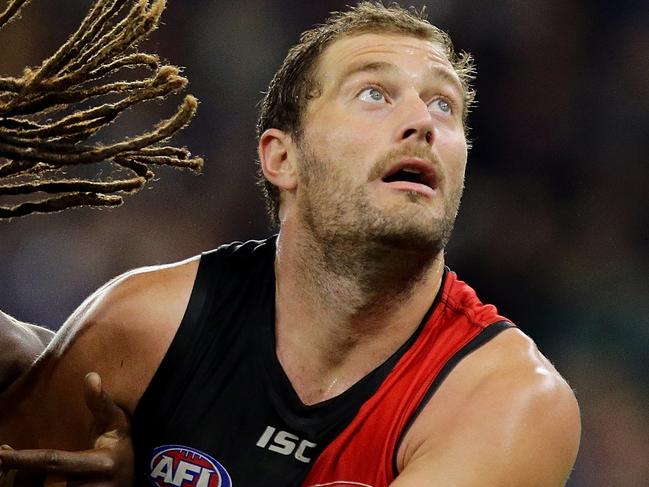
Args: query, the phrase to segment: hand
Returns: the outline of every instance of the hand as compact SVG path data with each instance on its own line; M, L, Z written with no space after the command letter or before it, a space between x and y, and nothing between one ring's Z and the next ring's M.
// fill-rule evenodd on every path
M84 387L86 403L94 418L95 436L92 449L73 452L48 449L14 450L4 445L0 451L0 487L32 487L41 484L43 476L47 475L50 480L54 477L67 480L69 485L89 487L130 487L134 485L133 460L133 452L130 436L130 423L126 412L114 403L110 396L102 388L100 376L94 372L86 375ZM15 471L19 471L14 482Z

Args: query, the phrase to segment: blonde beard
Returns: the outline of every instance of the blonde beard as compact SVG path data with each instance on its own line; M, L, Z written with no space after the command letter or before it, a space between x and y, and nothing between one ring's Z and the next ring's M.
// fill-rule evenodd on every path
M298 198L298 211L300 219L316 238L331 245L364 246L376 244L408 250L415 250L436 255L444 249L451 236L463 192L463 186L456 189L445 200L444 215L440 220L425 216L425 212L413 211L413 205L422 200L423 196L415 191L404 194L409 201L407 206L390 210L381 209L372 204L366 187L352 185L339 168L326 159L317 157L305 142L299 145L302 152L300 178L301 193ZM379 161L371 171L369 180L377 179L401 152L413 153L412 148L388 154Z
M312 152L305 150L302 155L299 188L296 204L296 217L303 232L297 236L303 259L305 286L319 290L342 303L351 304L361 316L383 312L387 304L406 299L426 275L435 261L443 256L443 250L451 234L462 191L461 187L447 199L444 210L444 218L433 218L430 213L416 210L422 196L418 194L405 194L411 202L398 208L380 208L372 204L366 185L356 186L331 162L314 157Z

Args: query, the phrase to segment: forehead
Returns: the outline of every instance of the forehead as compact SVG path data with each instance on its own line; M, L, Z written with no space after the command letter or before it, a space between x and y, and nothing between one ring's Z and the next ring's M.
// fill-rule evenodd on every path
M457 78L456 74L441 45L432 41L401 34L388 34L365 33L344 37L334 42L324 51L318 64L318 72L322 81L335 81L355 66L376 62L387 62L406 70L417 70L423 72L444 69Z

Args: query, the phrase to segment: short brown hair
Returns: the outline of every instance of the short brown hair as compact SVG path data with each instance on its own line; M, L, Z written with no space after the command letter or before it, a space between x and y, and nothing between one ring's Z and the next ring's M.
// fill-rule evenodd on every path
M379 2L364 1L346 11L332 13L323 24L303 32L297 44L290 49L282 64L271 81L264 97L261 101L257 124L257 135L258 139L268 128L277 128L299 138L306 106L310 100L320 95L320 88L315 78L317 65L321 55L328 46L341 38L364 33L395 33L432 41L440 45L461 80L464 100L462 119L467 134L468 130L466 119L476 96L472 86L475 71L472 56L465 52L456 53L449 36L443 31L428 22L424 9L417 10L413 7L405 9L394 3L386 6ZM279 189L265 178L260 167L258 182L263 191L268 211L274 224L279 224Z

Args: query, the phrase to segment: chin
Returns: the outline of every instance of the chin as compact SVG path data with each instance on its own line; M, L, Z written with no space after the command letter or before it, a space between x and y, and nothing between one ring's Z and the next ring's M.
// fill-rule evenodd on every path
M372 235L368 235L368 241L372 241L382 246L392 248L396 250L422 252L428 254L436 254L443 249L446 240L440 231L432 231L428 228L411 225L394 228L384 228Z
M394 203L383 207L379 206L369 205L368 211L363 218L368 225L368 235L374 236L374 241L406 250L437 253L443 250L451 237L459 207L461 192L456 193L450 201L442 201L436 198L433 199L416 191L406 191L398 203Z
M408 250L425 253L436 254L442 250L446 244L452 228L452 222L448 222L443 218L434 218L419 208L416 212L406 211L393 212L389 215L382 214L380 218L373 218L365 219L364 231L365 241L369 244L373 243L381 246L403 251Z
M341 191L321 193L316 190L305 192L298 211L300 218L317 240L324 244L340 248L355 249L365 248L369 252L387 252L396 254L400 252L411 251L426 256L435 256L444 248L450 235L454 221L454 211L437 198L433 200L415 191L403 192L397 200L390 198L375 199L369 196L365 189L350 189Z

